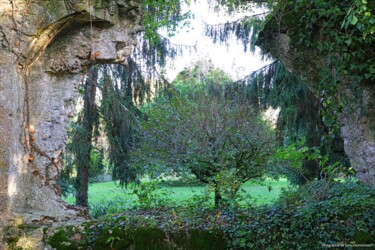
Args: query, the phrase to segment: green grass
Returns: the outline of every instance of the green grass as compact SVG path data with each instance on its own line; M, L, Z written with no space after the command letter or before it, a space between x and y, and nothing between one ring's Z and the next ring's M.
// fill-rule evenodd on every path
M91 205L103 203L116 200L126 201L128 206L136 205L138 200L137 196L134 194L132 189L123 189L113 182L108 182L104 183L96 183L89 186L89 202ZM256 204L260 205L272 203L279 195L282 188L288 186L288 183L286 179L274 180L267 179L258 183L248 182L243 185L241 194L251 195ZM206 188L205 186L178 186L180 187L162 186L157 192L161 198L164 194L169 199L176 202L187 200L197 195L201 195L205 192ZM75 200L74 196L70 196L65 199L68 203L73 204Z

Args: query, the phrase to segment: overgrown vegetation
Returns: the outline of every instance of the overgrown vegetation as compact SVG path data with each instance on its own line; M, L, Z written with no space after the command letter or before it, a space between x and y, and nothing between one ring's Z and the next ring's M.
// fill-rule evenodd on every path
M310 57L316 56L316 60L310 64L311 69L303 69L304 60L308 58L300 58L300 66L296 66L296 70L310 81L310 85L314 84L315 95L320 98L322 107L321 112L322 119L329 132L325 138L328 145L339 131L340 123L336 120L343 109L352 109L355 102L350 98L340 98L340 89L344 87L351 89L354 98L360 98L360 85L374 80L375 66L372 59L373 55L371 49L374 44L375 20L373 13L375 8L374 3L366 1L344 1L338 2L326 0L317 1L298 1L294 3L281 1L274 5L273 11L266 21L260 38L257 43L264 48L263 52L276 56L276 49L270 43L274 34L280 33L287 34L291 40L291 44L297 51L308 51ZM311 70L319 71L313 75Z
M160 96L155 101L145 112L148 119L142 123L142 129L143 135L139 147L133 154L133 166L146 174L183 175L193 174L202 183L213 186L215 193L215 204L218 206L234 198L241 185L249 180L262 177L267 171L267 163L269 156L273 154L275 146L275 138L271 127L261 118L259 113L252 107L250 102L245 99L237 98L237 93L225 93L227 86L221 79L228 79L223 73L214 69L208 69L204 75L201 68L194 68L195 72L189 72L189 74L198 74L194 77L189 77L189 83L185 84L177 80L184 90L180 91L179 86L175 85L176 93L170 93L166 96ZM201 76L200 80L194 79Z
M117 214L110 214L96 221L89 222L78 228L71 227L58 232L49 240L50 244L58 249L64 249L64 245L72 249L92 247L96 249L104 249L112 247L125 249L137 243L137 249L144 249L143 246L167 249L181 247L185 249L197 249L197 246L216 247L220 249L260 249L277 247L283 249L295 248L306 249L328 248L334 246L375 246L375 234L373 230L375 223L375 192L372 188L352 180L347 180L343 182L334 182L316 181L297 189L286 190L275 204L258 207L228 207L224 209L217 209L205 206L203 202L193 202L188 205L163 206L152 209L146 209L132 210ZM143 244L137 240L146 230L150 236ZM202 241L201 246L196 243L189 243L189 239L194 236L196 241Z
M313 68L306 69L306 74L294 75L278 60L241 80L234 82L223 72L208 64L201 63L181 72L172 84L167 83L153 64L165 65L167 56L174 57L176 53L168 48L168 41L156 32L163 26L173 33L178 22L185 20L188 15L181 15L180 1L165 2L144 0L145 41L133 56L135 60L144 56L147 74L142 73L142 68L131 58L126 67L108 66L101 68L101 76L95 81L87 81L84 90L84 109L77 121L76 128L83 129L83 134L76 133L70 144L77 175L76 185L80 180L83 170L99 171L103 161L109 162L114 177L122 186L135 185L132 192L139 204L130 207L122 198L94 208L92 214L99 219L85 224L79 228L72 227L62 229L49 240L50 244L59 249L151 248L164 249L176 248L191 249L266 249L270 248L291 249L311 249L337 247L375 246L375 190L347 176L353 173L343 149L343 142L339 134L338 118L343 109L353 109L351 100L361 96L359 86L374 81L373 46L375 29L374 4L363 0L337 2L328 0L308 1L216 1L232 14L239 10L248 10L254 2L269 8L262 14L251 15L240 21L208 27L206 32L214 41L227 42L232 33L243 42L245 50L259 44L267 58L281 52L269 44L280 34L290 37L291 47L311 55L325 54L324 60L318 56ZM265 176L287 176L294 186L284 190L282 196L274 203L266 205L247 202L240 190L242 183ZM176 176L182 178L194 176L195 180L210 187L214 193L215 206L211 205L212 198L208 191L183 202L172 202L170 191L160 191L157 180ZM260 115L270 107L279 108L280 112L275 130ZM349 82L353 96L344 102L338 94L341 87ZM87 91L94 86L99 89L102 96L96 111L91 110L95 93ZM102 154L102 148L96 148L99 136L104 137L109 150ZM73 168L62 175L72 178ZM149 182L139 181L146 176L153 181ZM146 234L151 235L141 247ZM301 62L307 58L295 58ZM87 189L86 202L80 203L87 206ZM298 67L306 67L302 62Z

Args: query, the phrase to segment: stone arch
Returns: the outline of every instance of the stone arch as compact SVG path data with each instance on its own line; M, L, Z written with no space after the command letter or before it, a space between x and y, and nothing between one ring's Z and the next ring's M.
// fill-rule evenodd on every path
M61 155L65 149L66 135L66 126L74 112L74 106L77 95L77 86L81 81L83 76L92 65L100 63L124 63L131 53L136 40L135 37L142 29L140 25L139 2L135 1L114 0L86 1L57 0L47 1L38 0L32 1L15 0L11 1L0 0L0 40L0 159L0 213L13 216L17 212L22 218L27 213L32 213L37 217L43 215L54 217L77 216L76 212L70 209L60 200L58 187L55 181L61 167Z

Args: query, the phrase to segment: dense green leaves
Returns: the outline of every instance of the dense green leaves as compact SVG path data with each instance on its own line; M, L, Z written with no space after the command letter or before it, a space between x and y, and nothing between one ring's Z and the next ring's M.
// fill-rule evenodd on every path
M305 58L307 65L317 68L312 73L307 69L303 73L303 69L296 65L300 75L304 75L311 83L315 91L315 95L321 98L323 119L330 132L330 140L338 131L339 125L337 121L338 116L345 106L349 110L361 97L359 86L365 83L369 83L375 79L375 69L373 49L375 43L374 32L374 4L366 1L351 1L347 0L338 2L328 0L310 1L303 0L294 2L282 1L278 2L269 16L262 32L262 39L257 42L261 45L266 45L275 33L281 32L289 36L291 40L291 45L295 51L300 51L301 56L305 50L310 58ZM353 98L340 96L344 87L353 93ZM299 58L300 64L304 63L302 58Z
M110 247L111 242L107 239L115 239L119 242L134 239L134 234L128 235L131 230L152 230L156 228L164 233L160 234L159 239L166 235L172 236L177 232L185 232L188 236L191 229L205 230L226 239L228 249L274 249L277 245L277 249L320 249L337 244L355 247L361 244L371 247L375 244L375 234L374 230L375 222L375 193L373 189L357 182L349 180L344 182L329 183L322 181L315 182L297 189L287 190L275 204L261 207L250 207L239 209L215 209L207 207L204 203L197 203L193 206L170 206L157 209L147 210L142 209L125 211L119 214L110 214L96 221L89 222L79 227L72 227L57 232L49 241L57 246L61 246L63 242L70 245L70 249L86 248L100 245L101 249ZM167 249L177 243L176 238L168 237L170 245L165 246L156 240L149 242L155 248ZM200 249L195 247L183 249ZM183 233L180 237L185 237Z
M226 198L233 198L241 184L252 178L261 177L266 171L267 158L274 152L275 140L273 132L266 122L262 121L258 113L251 106L249 101L235 98L236 92L226 93L226 86L219 82L211 82L211 80L229 80L217 71L210 69L208 74L201 78L201 83L194 83L195 79L191 79L190 85L184 86L181 93L172 93L166 98L162 96L152 105L148 109L146 113L148 118L142 125L143 136L142 143L133 156L133 162L138 168L145 169L146 173L159 172L166 174L194 174L201 182L213 185L218 199L223 198L225 189L229 188L232 192L227 193ZM182 73L178 79L182 80L184 73Z

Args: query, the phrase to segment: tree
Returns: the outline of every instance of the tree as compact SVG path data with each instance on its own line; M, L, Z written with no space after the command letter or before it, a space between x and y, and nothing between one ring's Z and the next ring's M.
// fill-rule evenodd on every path
M275 148L275 139L273 131L267 123L261 119L260 114L250 106L250 102L233 98L227 98L225 94L225 85L218 83L200 83L192 85L184 91L169 98L161 96L148 108L146 113L148 118L142 125L143 136L140 146L133 156L133 162L137 166L150 171L156 166L158 171L183 174L190 173L203 183L213 185L215 192L215 206L223 204L223 199L233 199L241 184L251 179L262 177L267 169L266 165L268 158L273 152Z
M97 119L96 96L96 84L98 77L98 71L95 69L91 69L85 82L83 97L83 106L84 106L82 114L78 118L78 123L80 123L82 131L80 133L76 133L72 141L73 144L78 144L72 147L75 158L76 169L77 171L77 176L75 180L74 185L76 192L76 205L81 206L88 207L88 193L89 175L92 149L93 149L92 143L95 124L98 125Z
M292 144L297 144L302 147L319 148L322 154L327 155L331 164L339 162L346 166L349 165L344 149L343 141L338 133L330 134L322 119L321 111L322 113L321 101L314 94L305 82L287 70L278 60L254 72L248 76L234 83L230 88L238 92L243 93L243 98L251 99L254 105L260 110L265 110L271 107L280 110L277 120L276 127L278 140L281 146L287 147ZM302 167L297 171L288 162L279 170L294 184L304 184L309 181L319 178L324 170L317 161L307 160L301 161Z
M99 133L107 139L109 148L106 154L113 171L113 180L119 180L122 186L136 180L135 172L128 165L129 152L136 145L137 129L137 121L142 115L137 107L149 98L152 88L157 88L166 84L162 75L157 71L157 67L164 67L167 57L174 58L178 52L178 48L173 47L166 38L161 37L157 32L159 27L164 27L173 32L178 24L188 16L180 14L180 1L172 0L167 7L159 2L151 1L142 1L141 6L144 12L142 23L145 29L142 36L138 38L139 45L134 50L130 58L123 58L125 65L108 65L92 67L85 79L83 90L83 105L78 118L71 127L69 142L65 156L66 162L59 181L63 186L63 194L68 188L74 178L74 187L76 191L76 205L88 207L88 192L89 176L96 176L95 170L101 170L92 165L93 150ZM71 176L76 171L76 177ZM119 50L124 46L120 45Z
M138 120L142 118L142 114L136 106L136 102L141 103L148 97L150 90L150 86L144 77L140 74L136 64L129 58L126 66L120 65L108 65L98 66L91 69L85 79L85 83L82 89L82 108L78 114L77 119L70 124L69 139L65 156L65 164L59 181L63 184L65 189L73 182L76 193L76 205L88 207L88 193L89 177L93 177L102 173L102 168L99 166L101 158L105 156L112 167L114 180L119 180L121 185L137 180L135 173L128 165L130 150L137 144ZM98 141L99 137L105 138L108 149L105 153L103 150L103 145L99 145ZM75 177L73 173L77 173Z
M130 59L126 67L118 66L105 66L103 72L103 77L101 80L102 98L100 102L100 114L102 115L103 133L105 134L109 144L108 157L110 163L113 167L112 175L114 180L119 180L121 185L127 184L136 180L137 178L135 171L129 165L129 154L131 150L137 146L139 130L138 120L144 116L137 106L137 102L143 103L150 93L150 86L134 67L138 66Z

